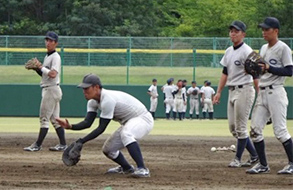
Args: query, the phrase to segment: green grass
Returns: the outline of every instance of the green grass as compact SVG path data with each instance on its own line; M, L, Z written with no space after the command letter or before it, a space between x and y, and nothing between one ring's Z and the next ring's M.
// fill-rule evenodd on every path
M151 130L151 135L173 135L196 136L224 136L231 137L228 127L228 120L192 120L176 121L170 120L170 121L163 119L155 120L155 125L152 131ZM0 133L38 133L39 127L39 118L9 117L0 117ZM83 134L88 133L94 129L98 126L98 118L96 120L90 129L86 129L81 131L75 131L67 130L67 133L78 133ZM119 127L119 123L112 121L106 129L105 134L110 134ZM272 125L267 125L264 131L264 135L268 137L272 137L274 136L272 128ZM293 136L293 120L288 120L287 124L289 131ZM84 118L69 118L69 123L76 123L82 120ZM50 132L55 134L55 131L51 125L50 128Z
M160 86L165 84L167 79L171 77L175 77L175 80L182 79L188 80L188 85L193 79L193 67L129 67L129 84L134 85L149 85L154 77L158 79L158 85ZM127 67L110 67L88 66L64 66L63 71L63 84L76 84L80 83L84 75L88 73L94 73L100 76L103 84L110 85L123 85L127 84ZM24 66L0 66L0 84L40 84L40 79L34 71L25 70ZM221 68L197 67L195 70L195 78L198 84L198 85L202 85L205 80L209 80L212 82L212 86L217 86L221 75ZM286 77L286 86L293 86L293 82L292 78Z

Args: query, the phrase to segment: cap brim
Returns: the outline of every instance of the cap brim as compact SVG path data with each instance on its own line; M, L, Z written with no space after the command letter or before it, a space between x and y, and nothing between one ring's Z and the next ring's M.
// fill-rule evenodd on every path
M80 84L76 87L81 88L87 88L91 86L92 86L92 84L86 83L82 83Z
M262 23L258 25L259 28L263 28L267 29L272 28L270 26L264 23Z
M58 41L56 39L48 36L47 36L43 39L49 39L54 41Z
M230 25L229 28L229 29L234 28L238 30L238 31L242 31L238 26L234 25Z

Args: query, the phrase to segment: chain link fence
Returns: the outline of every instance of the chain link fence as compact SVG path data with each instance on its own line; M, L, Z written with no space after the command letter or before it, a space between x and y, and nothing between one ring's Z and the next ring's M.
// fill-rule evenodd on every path
M60 36L58 45L62 57L63 65L82 66L143 66L176 67L191 67L195 66L208 67L219 67L219 62L223 55L225 49L231 45L230 38L180 38L158 37L100 37ZM44 36L0 36L0 65L23 65L29 58L36 57L42 60L46 51L44 43ZM267 43L261 38L246 38L245 42L256 50L260 49L261 45ZM293 38L285 38L280 39L286 43L293 49ZM207 50L202 54L200 50ZM199 53L194 54L194 50ZM217 52L213 50L222 50Z

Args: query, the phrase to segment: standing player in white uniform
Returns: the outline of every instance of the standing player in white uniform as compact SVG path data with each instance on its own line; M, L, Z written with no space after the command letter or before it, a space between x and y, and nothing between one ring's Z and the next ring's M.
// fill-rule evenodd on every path
M133 177L150 177L149 169L145 167L142 154L139 145L136 141L147 135L152 130L154 123L153 117L152 116L141 102L129 94L119 91L109 90L103 89L100 79L96 75L88 74L83 78L83 82L78 87L83 88L84 97L88 100L86 118L80 123L71 125L66 118L65 120L56 119L65 129L80 130L90 127L96 118L98 110L100 111L100 115L99 126L94 130L83 138L77 140L83 144L94 139L104 132L111 120L114 120L120 123L121 125L106 141L103 146L103 153L115 162L120 166L109 169L107 173L117 173L121 174L126 173L131 173ZM120 150L125 147L126 147L133 160L136 162L137 168L135 169L127 161Z
M199 100L198 102L199 97L199 93L200 91L198 87L196 86L196 82L194 81L192 81L192 85L187 91L187 96L191 97L189 99L190 108L189 112L190 116L190 119L192 119L194 110L195 110L197 120L198 118L199 120Z
M227 108L227 113L229 124L229 128L231 133L237 140L237 148L235 157L229 165L229 167L239 167L250 166L258 161L258 157L253 145L250 140L248 135L247 124L252 107L255 97L255 90L252 84L254 81L254 85L258 90L258 79L253 79L251 75L246 74L244 71L244 63L247 57L253 50L248 45L243 42L245 35L246 25L241 21L233 21L229 27L230 31L229 32L230 40L232 41L233 45L228 48L220 62L223 67L222 75L220 79L216 94L213 101L216 104L220 103L221 92L226 84L229 88L229 92ZM245 148L249 151L250 155L250 159L245 163L241 164L241 159Z
M164 86L163 92L165 95L164 104L165 102L165 107L166 119L170 119L170 113L174 106L174 95L173 97L174 86L172 85L172 81L173 80L169 79L167 81L167 86Z
M150 110L149 110L155 120L155 113L157 108L158 100L157 84L157 79L153 79L152 82L153 83L149 88L147 93L150 95Z
M207 81L205 86L202 91L202 101L204 105L202 111L204 120L205 118L206 120L206 113L207 111L209 115L209 119L213 119L213 111L214 113L213 104L213 97L215 93L214 89L211 86L210 88L211 82L209 81Z
M288 158L288 163L282 170L278 171L278 174L293 174L293 148L291 136L288 131L286 124L287 111L288 101L287 94L283 86L285 80L285 76L292 76L293 63L292 62L292 51L286 44L278 39L278 37L280 26L278 19L273 17L268 17L258 26L262 28L263 39L269 42L261 47L260 54L266 62L264 69L267 72L261 76L259 84L260 91L258 95L256 103L253 110L251 124L251 129L250 134L255 146L260 162L246 172L251 174L266 173L270 171L269 165L268 165L265 152L265 144L263 134L263 130L269 118L271 117L275 137L282 143Z
M183 108L182 119L186 119L185 118L187 107L187 89L186 88L187 84L187 80L185 79L183 80L182 81L182 93L184 94L185 100L183 106Z
M61 89L59 85L60 80L61 64L61 60L60 56L56 51L56 47L58 44L58 35L54 32L49 31L46 35L45 42L47 50L47 54L44 59L43 65L41 65L39 69L36 69L36 71L42 78L41 82L42 94L42 98L40 108L40 128L39 135L37 141L28 147L23 148L26 151L37 151L41 150L41 146L48 132L49 126L50 121L54 127L59 138L60 143L54 147L50 147L49 150L54 151L62 151L67 148L65 139L65 135L64 130L58 123L55 119L59 117L60 111L60 102L62 97L62 93Z
M179 120L182 120L183 118L184 105L186 101L185 92L187 92L183 90L183 85L182 80L178 80L177 85L174 89L172 93L174 96L174 100L173 115L173 119L176 120L177 114L178 113Z

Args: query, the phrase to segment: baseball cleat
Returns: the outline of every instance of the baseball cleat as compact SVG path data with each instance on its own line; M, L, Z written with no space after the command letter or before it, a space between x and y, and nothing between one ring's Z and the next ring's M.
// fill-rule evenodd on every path
M115 168L111 168L105 173L110 174L129 174L134 172L134 168L131 164L131 168L126 170L124 170L121 166L113 167Z
M270 169L269 166L264 166L259 163L258 162L255 166L250 169L246 170L246 173L251 174L256 174L265 173L269 173Z
M52 151L64 151L67 147L67 145L57 144L59 145L53 146L55 147L50 147L49 150Z
M236 168L241 167L241 163L238 159L234 159L228 166L229 167Z
M41 150L41 146L39 146L35 143L33 143L33 144L29 146L24 148L24 151L29 151L33 152Z
M148 168L136 168L136 170L132 173L132 177L138 178L143 177L150 177L150 173Z
M258 157L254 158L251 158L247 161L244 163L242 163L241 167L249 167L255 164L259 161Z
M278 174L293 174L293 163L289 163L289 164L285 166L282 170L278 171Z

